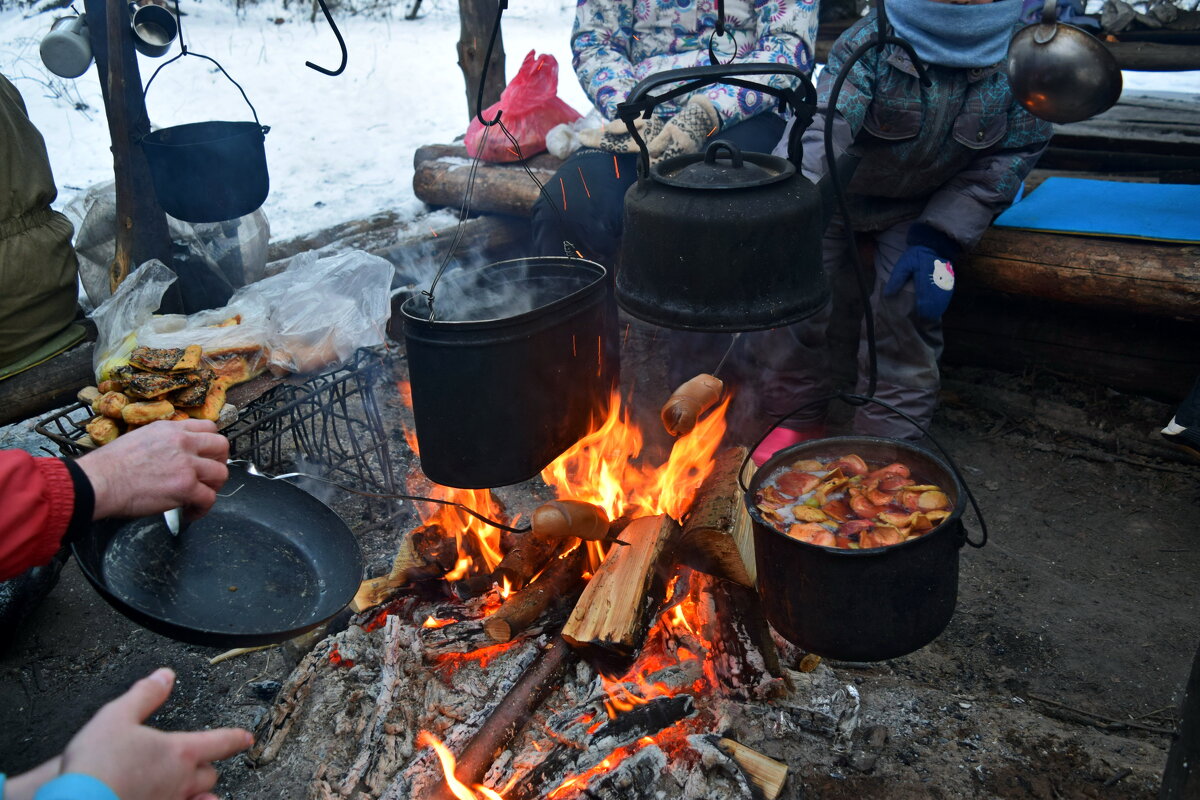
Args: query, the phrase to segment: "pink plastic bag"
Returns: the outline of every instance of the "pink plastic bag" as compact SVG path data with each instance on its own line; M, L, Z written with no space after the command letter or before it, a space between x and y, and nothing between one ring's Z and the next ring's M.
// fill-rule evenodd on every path
M499 101L484 111L483 118L493 120L498 110L503 112L501 120L503 124L519 143L521 156L527 158L546 149L545 138L547 132L557 125L577 121L582 115L557 97L558 67L556 59L548 54L535 57L535 51L531 50L526 56L518 73L503 91ZM502 163L520 160L516 150L497 124L488 130L481 157L484 161ZM466 151L473 158L480 155L480 145L483 140L485 127L477 117L471 120L465 138Z

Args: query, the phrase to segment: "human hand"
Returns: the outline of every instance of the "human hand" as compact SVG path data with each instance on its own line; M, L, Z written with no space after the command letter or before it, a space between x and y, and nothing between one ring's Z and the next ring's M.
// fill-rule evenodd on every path
M916 310L919 317L930 322L940 320L951 300L955 284L955 273L951 262L952 254L957 255L959 247L950 237L931 227L920 223L911 225L907 241L909 246L896 262L883 293L885 297L896 296L911 277L914 286Z
M134 517L149 515L183 506L189 518L201 516L214 504L217 491L228 478L229 443L212 421L191 419L182 421L157 421L129 432L76 461L89 479L95 494L94 520L111 516Z
M693 95L679 112L664 125L661 131L650 140L648 145L651 161L655 163L668 158L700 151L705 141L720 128L720 118L715 108L709 99L702 95Z
M101 780L123 800L217 800L209 791L216 783L218 774L211 762L227 758L249 747L254 739L248 731L232 728L187 732L162 732L141 723L170 696L175 673L163 667L134 684L126 693L102 707L71 740L62 755L61 772L86 774Z
M640 149L623 120L614 120L599 128L590 128L579 132L580 145L615 153L637 153ZM644 142L653 139L663 128L663 121L655 116L648 120L638 116L634 121L635 128Z

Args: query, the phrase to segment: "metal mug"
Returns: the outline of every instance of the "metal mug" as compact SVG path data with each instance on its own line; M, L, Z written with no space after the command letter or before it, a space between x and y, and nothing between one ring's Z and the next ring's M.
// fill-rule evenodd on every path
M139 6L135 3L129 3L134 46L137 51L149 57L159 57L167 53L178 34L179 26L174 14L166 8L152 3Z
M92 62L92 54L87 23L85 15L62 17L55 19L50 30L42 40L40 46L40 56L46 68L56 75L65 78L76 78L88 70Z

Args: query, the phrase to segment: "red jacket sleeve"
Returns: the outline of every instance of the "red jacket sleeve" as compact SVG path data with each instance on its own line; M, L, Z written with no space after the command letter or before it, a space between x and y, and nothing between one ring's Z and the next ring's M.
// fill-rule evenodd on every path
M74 514L76 495L73 480L66 464L60 459L35 457L22 450L0 451L0 580L7 580L34 566L47 563L57 552Z

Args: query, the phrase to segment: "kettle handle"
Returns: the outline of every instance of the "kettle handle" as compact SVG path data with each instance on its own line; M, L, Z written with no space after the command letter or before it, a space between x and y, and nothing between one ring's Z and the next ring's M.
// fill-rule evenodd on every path
M770 94L785 102L797 119L793 126L788 148L789 159L795 163L799 152L799 138L815 115L817 96L816 89L808 75L793 65L774 63L742 63L730 65L714 65L668 70L647 77L634 86L626 101L617 106L618 117L625 122L640 151L639 174L643 177L649 174L649 150L633 122L639 115L648 118L652 109L659 104L713 83L724 83ZM781 89L757 82L742 80L746 75L784 75L800 79L800 87L795 89ZM667 83L683 83L657 95L649 94L652 89Z

